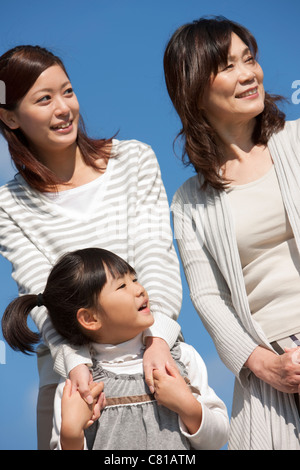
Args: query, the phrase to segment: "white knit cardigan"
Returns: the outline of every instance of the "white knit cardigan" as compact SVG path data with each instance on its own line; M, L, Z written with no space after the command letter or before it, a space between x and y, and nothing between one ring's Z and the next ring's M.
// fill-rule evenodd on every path
M205 326L212 338L222 361L236 375L231 421L231 434L228 449L300 449L300 421L293 395L281 393L255 377L248 369L243 366L252 351L259 345L272 349L265 334L252 317L246 292L236 238L234 224L226 191L218 191L211 187L205 191L200 190L199 176L194 176L185 182L174 195L172 206L175 235L188 284L192 301ZM300 252L300 120L287 122L284 129L271 137L268 145L274 164L287 214Z

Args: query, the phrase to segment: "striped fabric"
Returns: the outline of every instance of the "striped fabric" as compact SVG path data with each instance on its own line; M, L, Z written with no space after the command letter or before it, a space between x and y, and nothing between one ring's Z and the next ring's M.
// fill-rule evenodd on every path
M182 293L178 259L175 252L170 224L170 212L164 187L161 180L160 170L155 155L150 147L137 141L113 141L113 156L109 161L106 172L98 178L99 188L95 191L95 195L81 217L69 213L47 197L31 189L19 175L0 189L0 251L12 264L12 275L18 285L20 294L42 292L50 269L59 257L67 251L89 247L100 247L113 251L125 259L136 269L139 280L146 288L150 297L152 309L156 316L156 322L149 333L164 337L171 346L174 342L180 330L179 325L172 319L177 319L180 310ZM77 351L65 344L53 328L44 308L35 308L32 312L32 317L43 337L44 341L49 347L55 362L55 370L64 377L76 365L83 363L90 363L88 349L84 347Z
M222 361L237 377L233 402L231 422L231 436L229 442L229 449L299 449L300 420L293 395L279 392L258 379L243 366L249 356L258 344L273 350L264 333L252 318L247 297L228 197L226 192L220 192L211 188L205 192L200 190L199 180L196 176L189 179L175 194L172 205L175 233L192 300L195 307L212 338ZM273 159L285 206L300 253L300 120L286 123L285 129L271 138L268 145Z

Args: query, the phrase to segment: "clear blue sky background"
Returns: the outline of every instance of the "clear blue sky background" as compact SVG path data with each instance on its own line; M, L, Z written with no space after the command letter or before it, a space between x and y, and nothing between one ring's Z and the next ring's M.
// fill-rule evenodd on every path
M75 0L71 2L54 0L50 2L34 0L5 2L0 0L0 54L19 44L38 44L50 49L64 60L79 100L89 133L94 136L110 136L119 131L118 139L137 139L152 145L161 166L162 174L170 202L177 188L193 174L191 169L184 169L179 159L174 156L172 144L179 127L179 122L171 106L164 84L162 61L165 45L176 28L203 15L220 14L243 24L250 29L258 41L260 49L260 61L265 73L265 87L269 92L283 94L289 100L284 108L289 120L300 116L300 104L292 104L293 82L300 79L299 54L299 30L300 0L253 0L247 3L235 0L154 0L150 2L142 0ZM11 350L0 342L0 449L36 449L35 420L35 409L38 386L38 379L35 357L28 357ZM220 361L211 340L202 325L189 299L189 294L183 274L184 296L182 311L179 318L186 340L198 350L207 364L210 384L225 402L230 413L233 387L233 378ZM2 259L0 265L0 312L17 293L14 283L10 277L10 265ZM4 184L13 174L5 144L0 139L0 184Z

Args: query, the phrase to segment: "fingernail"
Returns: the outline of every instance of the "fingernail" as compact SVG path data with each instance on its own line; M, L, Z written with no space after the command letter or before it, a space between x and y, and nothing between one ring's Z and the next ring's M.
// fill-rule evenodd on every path
M86 397L85 400L87 403L88 404L90 405L93 404L93 397L90 395Z
M150 386L149 388L151 393L153 394L154 392L155 391L153 386Z

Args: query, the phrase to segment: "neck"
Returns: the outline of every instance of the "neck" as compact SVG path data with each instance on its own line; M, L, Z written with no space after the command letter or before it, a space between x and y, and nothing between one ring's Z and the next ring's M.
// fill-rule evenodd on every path
M252 137L255 125L255 120L245 122L235 123L232 125L228 124L224 125L213 125L216 131L218 136L218 143L221 147L223 152L224 157L223 164L225 164L229 160L236 159L241 160L250 153L254 146Z
M39 152L39 157L40 161L60 179L66 183L70 181L74 175L79 165L83 163L80 151L76 143L75 143L68 147L61 150L54 151L52 150L48 152L44 150L43 152Z

